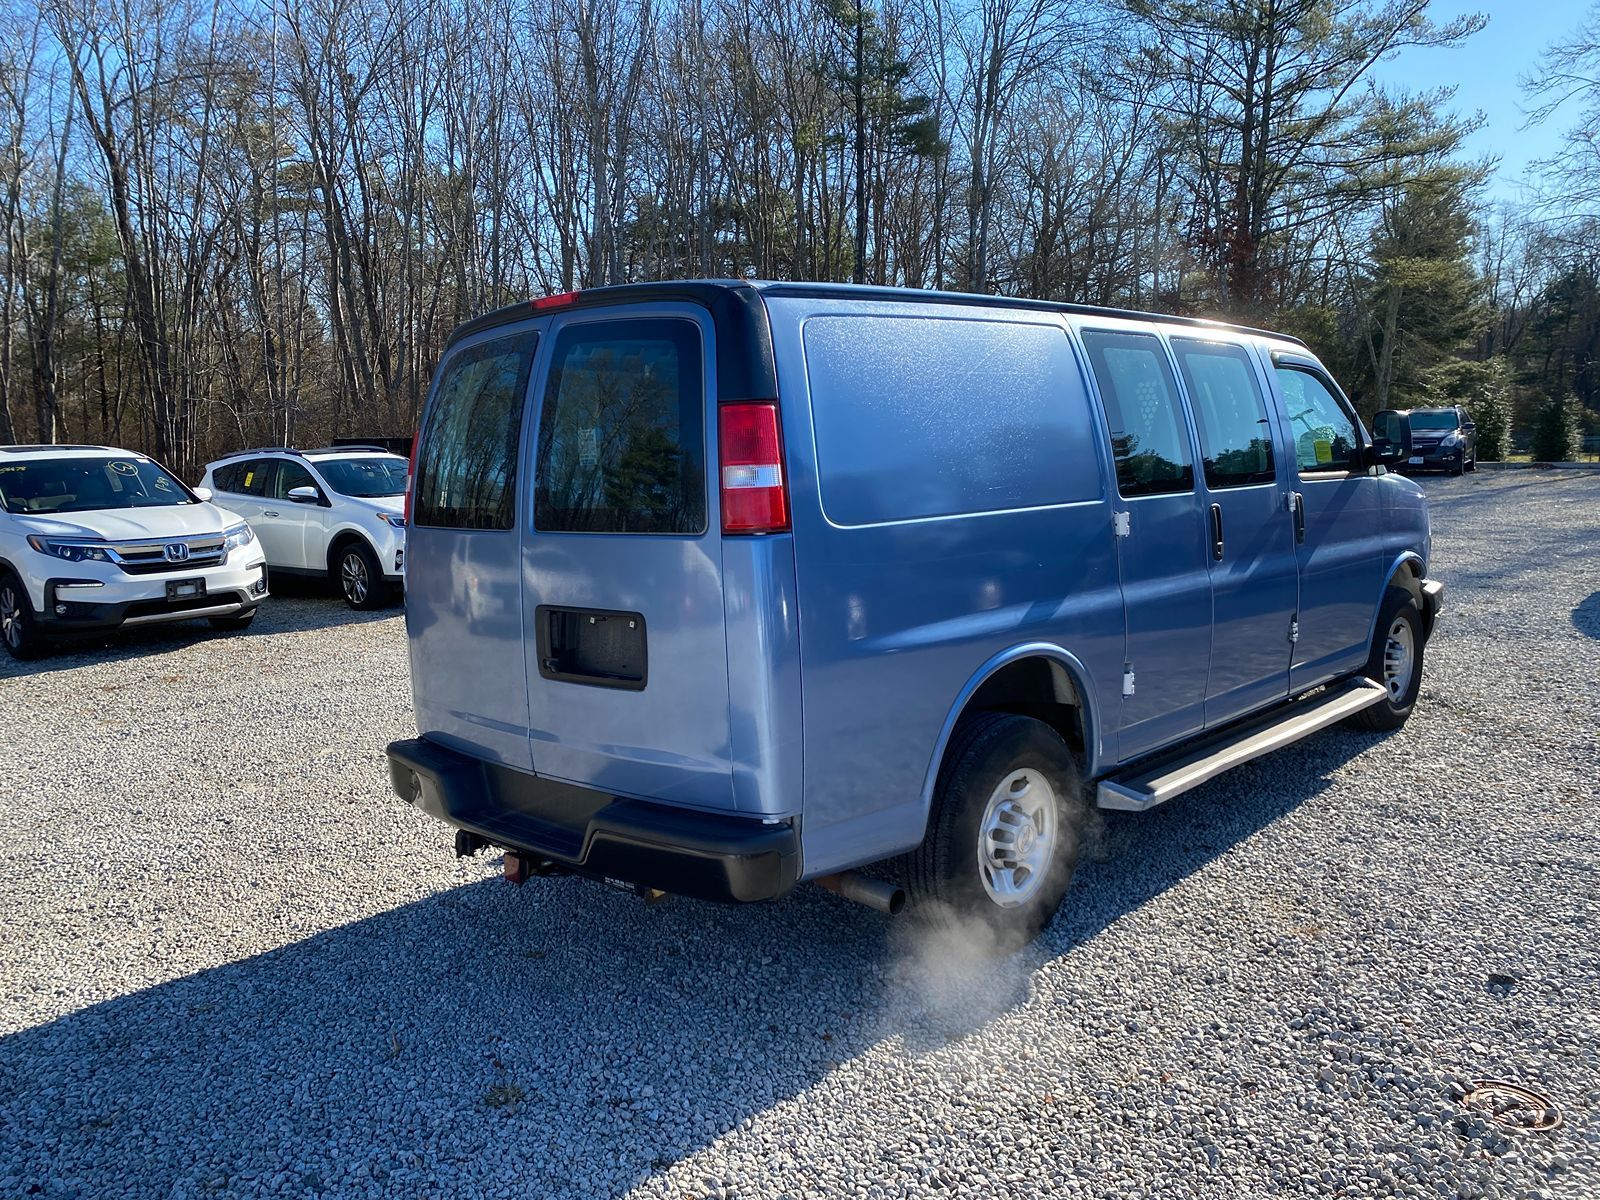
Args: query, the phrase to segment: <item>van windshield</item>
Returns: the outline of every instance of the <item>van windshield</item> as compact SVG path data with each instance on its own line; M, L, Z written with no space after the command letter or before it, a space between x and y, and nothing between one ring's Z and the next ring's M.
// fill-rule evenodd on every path
M13 514L49 514L194 504L199 502L175 477L151 460L129 456L65 458L0 465L0 507Z
M408 461L397 456L387 457L373 456L347 459L318 459L313 463L330 488L337 493L349 497L364 498L401 495L405 493Z

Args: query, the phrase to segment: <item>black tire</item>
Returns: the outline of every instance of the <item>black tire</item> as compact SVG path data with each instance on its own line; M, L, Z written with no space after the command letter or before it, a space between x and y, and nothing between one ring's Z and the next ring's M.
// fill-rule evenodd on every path
M368 611L384 607L389 601L389 587L383 578L382 568L374 551L364 541L349 541L341 546L335 558L332 575L345 601L352 609Z
M1457 459L1450 472L1454 476L1460 477L1465 472L1465 456L1463 455Z
M1080 776L1070 751L1058 732L1037 719L1002 713L981 713L960 722L945 752L924 842L905 859L903 877L918 914L926 922L968 933L975 928L991 936L993 950L1005 954L1029 942L1043 930L1059 907L1071 881L1088 820ZM989 890L995 877L981 863L988 841L982 834L985 817L1010 775L1023 784L1017 796L1029 796L1056 822L1049 856L1037 870L1025 873L1016 904L1004 907ZM1038 794L1035 780L1049 784L1049 795ZM1020 878L1014 868L1008 878Z
M229 632L241 631L249 627L257 615L258 608L252 608L242 613L231 616L220 616L208 618L209 623L214 630Z
M1378 731L1391 731L1402 727L1415 707L1422 680L1425 643L1423 617L1416 597L1406 588L1392 585L1387 591L1375 628L1373 641L1365 671L1367 677L1385 686L1389 694L1381 701L1347 718L1346 723L1350 727ZM1403 687L1392 686L1389 677L1388 656L1390 637L1397 621L1408 624L1411 650L1410 673Z
M1466 465L1466 470L1475 473L1478 468L1475 452L1474 454Z
M19 577L9 570L0 569L0 641L13 659L19 661L31 661L42 656L47 648L47 639L39 629L27 590Z

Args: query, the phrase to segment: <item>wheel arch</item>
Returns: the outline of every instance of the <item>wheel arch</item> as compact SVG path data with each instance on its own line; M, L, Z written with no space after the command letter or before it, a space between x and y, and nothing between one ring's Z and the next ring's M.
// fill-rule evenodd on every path
M382 560L377 549L369 537L356 526L344 526L334 531L329 541L325 561L326 568L330 578L337 578L337 559L347 545L353 542L364 544L382 568Z
M1391 586L1399 585L1410 592L1420 608L1426 613L1426 607L1423 603L1422 582L1424 575L1424 565L1421 556L1414 551L1408 550L1398 555L1385 573L1383 582L1374 598L1367 640L1369 647L1375 637L1378 619L1382 609L1384 598Z
M1092 702L1093 692L1089 671L1073 653L1052 643L1029 643L1010 648L991 657L974 672L955 699L940 730L926 774L921 796L924 815L931 813L935 786L953 733L961 718L970 712L997 711L1037 717L1058 730L1073 750L1085 782L1096 775L1101 757L1100 728Z

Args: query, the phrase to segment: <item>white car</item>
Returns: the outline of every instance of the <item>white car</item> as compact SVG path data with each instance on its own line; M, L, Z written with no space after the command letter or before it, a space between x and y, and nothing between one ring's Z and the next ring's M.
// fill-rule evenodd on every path
M279 447L244 450L208 465L201 483L231 509L246 517L261 542L270 571L288 574L323 576L336 580L347 603L355 609L379 608L401 593L405 545L404 496L409 465L406 459L377 448L344 447L302 451Z
M192 490L146 455L102 446L0 446L0 639L13 657L26 660L43 652L52 636L102 631L130 625L207 618L218 629L242 629L250 623L268 590L264 557L252 531L240 517L213 504L204 489Z

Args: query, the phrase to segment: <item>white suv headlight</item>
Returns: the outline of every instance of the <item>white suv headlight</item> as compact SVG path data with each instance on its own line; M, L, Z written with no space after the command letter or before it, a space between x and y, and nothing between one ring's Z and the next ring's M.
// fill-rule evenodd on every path
M256 539L251 527L247 523L243 523L230 528L224 532L224 554L234 549L248 545Z
M376 514L379 520L393 527L402 529L406 527L406 521L403 515L380 511Z
M105 546L81 540L48 538L37 535L31 535L27 537L28 544L37 552L73 562L84 561L111 561Z

